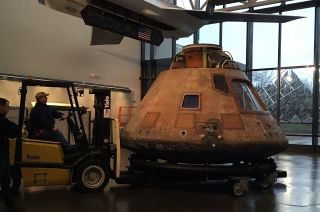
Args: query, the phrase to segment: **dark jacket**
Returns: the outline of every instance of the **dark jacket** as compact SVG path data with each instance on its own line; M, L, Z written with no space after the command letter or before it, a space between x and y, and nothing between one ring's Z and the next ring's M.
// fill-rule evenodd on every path
M0 158L4 158L9 156L9 139L7 138L14 138L17 136L18 130L18 126L14 123L10 121L6 118L4 114L0 114Z
M36 104L32 109L30 115L30 129L32 130L36 130L45 129L52 130L54 127L55 123L55 119L60 118L62 117L63 113L61 113L45 104L37 103Z

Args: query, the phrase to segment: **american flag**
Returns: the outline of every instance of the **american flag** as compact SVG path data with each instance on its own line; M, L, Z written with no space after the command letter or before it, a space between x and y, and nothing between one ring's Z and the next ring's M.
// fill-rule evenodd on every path
M143 40L150 41L151 39L151 37L152 29L149 29L144 27L140 27L138 33L138 38L142 39Z

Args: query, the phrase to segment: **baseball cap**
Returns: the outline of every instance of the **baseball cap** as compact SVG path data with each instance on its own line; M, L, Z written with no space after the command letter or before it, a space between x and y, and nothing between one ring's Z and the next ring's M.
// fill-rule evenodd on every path
M48 96L49 96L49 94L44 92L38 92L35 96L36 100L37 100L43 97Z

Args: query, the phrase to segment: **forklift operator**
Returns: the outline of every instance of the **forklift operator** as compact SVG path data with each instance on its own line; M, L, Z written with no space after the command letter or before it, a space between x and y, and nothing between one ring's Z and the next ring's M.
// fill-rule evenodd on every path
M38 92L35 96L37 103L32 109L30 115L30 132L32 137L44 140L48 139L55 141L60 142L63 149L69 146L67 141L62 133L59 129L55 127L55 119L63 119L67 118L67 116L48 106L47 103L47 96L50 94L43 92Z
M14 200L11 194L10 193L10 175L9 154L9 139L7 138L14 138L17 136L18 130L18 126L14 123L10 121L5 117L7 114L9 110L9 101L3 98L0 98L0 179L2 191L2 195L4 199L4 202L7 208L11 208L14 207Z

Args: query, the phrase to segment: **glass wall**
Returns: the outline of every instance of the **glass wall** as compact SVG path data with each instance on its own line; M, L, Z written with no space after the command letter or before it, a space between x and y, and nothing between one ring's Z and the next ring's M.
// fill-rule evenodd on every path
M308 8L306 9L297 10L283 13L285 15L303 16L304 18L283 24L282 35L282 39L281 66L288 66L309 65L313 64L314 35L314 23L315 17L314 19L315 12L314 8Z
M309 69L301 68L303 69L286 69L281 71L280 108L280 125L284 132L290 135L300 135L298 138L290 137L289 141L292 145L294 143L296 144L311 145L312 125L312 112L313 94L312 77L313 71Z
M219 28L219 24L209 24L211 25L206 25L201 28L200 31L199 43L215 44L219 45Z
M223 49L230 52L233 56L234 60L245 65L246 61L246 49L252 49L252 69L252 81L259 94L288 137L290 143L295 144L304 144L311 145L312 135L314 139L320 133L312 132L312 123L317 123L314 117L313 111L314 97L315 95L313 89L318 87L320 79L314 80L315 69L314 62L314 55L319 53L319 49L314 52L315 40L315 6L310 6L310 2L304 5L310 8L304 8L302 2L307 2L307 0L297 0L293 1L286 1L283 6L279 7L280 3L261 6L253 9L271 9L270 11L274 12L278 9L288 9L285 4L296 5L294 8L303 8L301 9L281 13L284 15L303 16L304 18L282 24L282 31L279 32L279 24L275 23L253 23L253 41L247 43L247 23L235 22L222 22L222 32L220 32L220 24L213 24L202 27L199 31L199 43L205 43L218 44L221 39ZM194 43L193 35L176 40L176 50L181 51L183 46ZM191 5L189 0L177 0L177 5L187 9L191 9ZM207 0L199 0L201 9L205 10L204 4ZM242 3L226 4L227 8L238 5L243 5ZM223 5L218 5L215 9L220 10ZM278 46L281 42L281 52L278 52ZM320 20L317 20L320 28ZM280 68L277 66L281 62ZM316 85L312 84L316 81Z
M241 63L245 64L246 62L246 23L232 22L225 22L227 23L223 23L223 32L222 45L224 50L229 51L232 55L234 60Z
M160 46L155 46L154 49L154 59L172 58L172 50L171 52L172 45L172 39L166 37Z
M313 68L293 68L291 69L282 69L280 77L280 118L279 122L280 126L287 135L290 143L293 144L311 145L312 125L312 115L313 93L313 87L312 80ZM277 70L261 70L252 72L252 82L262 99L275 118L277 118L277 89L278 83Z
M258 68L277 67L278 61L278 24L270 23L254 23L253 40L253 68Z
M282 126L292 125L289 128L283 127L285 132L292 133L300 133L311 134L312 114L312 96L313 91L312 82L312 76L313 72L309 69L305 69L285 69L281 71L280 102L280 122L287 124Z
M193 35L190 36L185 38L181 38L177 40L176 41L176 47L177 45L176 49L176 53L177 52L181 51L183 46L191 44L193 44Z
M312 144L312 122L313 94L313 80L314 68L306 68L296 69L292 69L282 70L281 75L281 93L280 124L282 128L289 136L289 143L293 144L310 145ZM283 24L281 39L282 39L281 66L301 66L314 64L314 25L315 17L314 8L307 8L283 13L285 15L303 16L305 18ZM289 135L300 135L294 137Z
M277 71L273 70L269 71L257 71L252 73L252 83L255 88L266 105L275 118L276 118L277 108L277 102L276 98L277 92L277 83L276 85L277 77Z
M150 44L146 43L144 43L144 53L145 51L144 58L142 59L146 60L150 60Z

